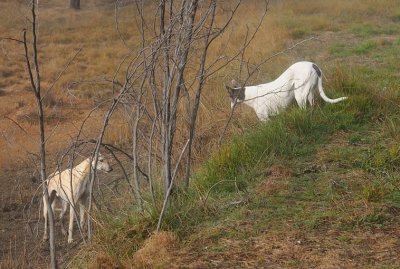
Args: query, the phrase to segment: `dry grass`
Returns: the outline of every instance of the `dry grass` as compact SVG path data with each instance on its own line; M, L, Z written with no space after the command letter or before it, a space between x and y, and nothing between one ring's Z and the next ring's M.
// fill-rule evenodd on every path
M89 256L89 263L88 268L93 269L106 269L151 268L171 268L175 262L173 261L174 255L179 246L179 240L176 234L171 232L164 232L162 231L151 235L143 244L141 248L130 258L126 259L123 264L119 263L115 258L104 252L96 253L94 258Z
M179 241L177 235L171 232L159 232L152 235L145 241L143 245L133 256L132 261L128 262L133 268L166 268L171 267L174 263L173 257L173 252L178 246Z
M330 231L323 237L318 234L308 234L299 232L294 234L282 233L269 233L256 239L255 249L258 255L258 266L268 266L268 264L273 264L288 268L292 267L311 268L358 268L362 264L368 264L372 265L378 260L382 260L383 257L389 257L398 247L396 240L385 234L380 234L368 235L357 232L353 234L336 231ZM387 259L387 264L396 261ZM357 260L352 260L357 257Z
M32 253L32 245L27 238L23 239L16 236L7 242L2 240L3 248L8 250L7 254L1 257L0 262L0 268L3 269L29 268L35 263L28 258ZM23 240L23 242L18 242L19 240ZM3 207L0 209L5 211ZM4 233L5 231L1 231Z
M243 268L319 268L323 269L334 268L360 268L361 264L373 267L377 260L389 258L386 263L394 265L398 263L392 258L398 246L395 239L383 234L377 234L373 236L369 236L361 233L351 234L334 231L330 231L323 236L316 234L281 232L269 232L264 235L254 238L249 239L247 244L237 240L225 241L225 247L227 251L213 256L206 256L199 260L191 261L194 266L188 266L188 268L206 268L210 267L231 268L239 265Z
M273 194L277 192L278 191L286 190L288 186L288 178L289 178L293 175L293 171L288 167L283 165L273 165L267 170L266 175L266 179L260 182L255 191L258 195L264 195Z
M92 269L122 269L123 267L114 261L110 256L105 253L98 253L96 257L94 262L87 268Z

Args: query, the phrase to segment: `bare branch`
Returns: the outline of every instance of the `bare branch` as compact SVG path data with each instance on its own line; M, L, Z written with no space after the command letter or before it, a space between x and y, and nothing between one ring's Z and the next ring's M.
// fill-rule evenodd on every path
M12 119L7 116L2 116L6 119L7 119L13 123L21 130L26 134L28 134L26 131L19 123Z
M174 183L176 172L181 159L186 149L189 144L189 140L188 140L185 145L182 151L176 166L175 170L174 175L171 180L171 182L167 190L164 200L163 205L159 218L157 225L157 231L159 231L161 227L161 225L165 212L168 202Z
M73 56L67 63L57 76L50 86L47 90L45 94L43 95L42 100L43 100L53 88L54 86L57 82L62 76L67 69L68 69L71 64L82 50L82 47L78 49L78 50Z

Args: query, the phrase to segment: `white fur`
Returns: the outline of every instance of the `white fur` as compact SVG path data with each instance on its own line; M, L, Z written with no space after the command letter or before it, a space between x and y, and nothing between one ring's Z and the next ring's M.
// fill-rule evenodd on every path
M343 97L335 99L331 99L326 96L323 90L321 77L319 77L316 71L313 67L313 63L304 61L302 62L298 62L289 67L288 69L275 80L271 82L254 86L249 86L245 87L245 100L237 102L243 103L253 108L260 120L264 121L268 120L269 116L278 113L280 109L286 108L295 99L301 108L305 108L308 100L311 106L314 104L314 94L317 87L323 100L329 103L335 103L347 99L347 97ZM234 105L235 100L231 100L231 105Z
M70 213L68 233L68 243L73 242L73 220L76 216L75 212L76 208L75 205L79 203L80 209L80 226L83 227L84 221L85 205L86 199L88 196L88 187L90 167L94 166L94 162L91 166L91 158L87 158L81 163L72 169L67 169L61 172L58 171L49 176L47 180L49 197L50 203L54 213L55 205L55 199L61 202L62 208L60 216L62 232L65 236L65 231L63 225L63 217L67 209L67 205L70 204ZM112 171L112 169L103 156L99 154L96 169L108 172ZM48 207L45 197L43 197L43 213L45 222L44 233L44 240L48 239L47 226ZM70 176L72 171L72 177Z

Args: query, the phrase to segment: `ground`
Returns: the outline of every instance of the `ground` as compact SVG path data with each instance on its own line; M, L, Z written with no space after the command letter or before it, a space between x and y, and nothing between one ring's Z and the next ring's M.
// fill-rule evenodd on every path
M350 99L342 104L326 105L320 102L315 110L299 111L293 106L286 115L271 120L287 126L296 136L281 148L282 141L276 138L277 149L266 157L262 152L252 164L247 158L247 147L263 148L265 144L256 144L243 138L235 139L246 141L236 147L243 156L233 164L241 167L230 174L228 159L235 155L228 149L226 154L217 148L219 133L229 115L229 100L223 91L223 83L237 77L238 66L233 64L209 82L202 104L195 168L200 171L211 154L221 171L214 174L240 182L228 191L221 186L222 195L212 193L206 202L203 195L191 202L193 207L206 208L198 216L188 211L178 212L165 222L169 233L151 237L151 224L124 228L122 220L116 224L101 219L102 227L119 228L108 232L100 229L94 245L86 248L79 239L69 246L57 227L57 245L60 267L66 268L120 268L138 266L133 251L150 245L149 256L153 256L158 241L162 254L153 263L142 261L142 267L181 268L400 268L400 211L399 176L400 158L399 137L400 11L397 1L384 0L377 6L375 1L308 1L304 4L289 0L271 3L269 14L248 54L249 61L266 58L305 39L315 38L269 60L248 83L260 83L273 79L295 61L307 60L316 62L322 68L325 91L329 97L334 98L346 94ZM127 50L115 30L114 11L107 1L87 1L78 13L70 10L60 1L41 1L41 61L43 65L43 88L48 89L67 61L81 48L77 58L45 99L46 126L49 171L55 170L55 161L76 135L76 131L91 109L109 95L108 84L77 83L111 77ZM44 220L40 217L41 191L37 170L38 127L35 122L36 110L26 71L17 46L2 40L3 51L0 66L0 268L45 268L48 261L48 244L41 241ZM21 30L26 27L24 3L3 0L0 6L1 37L18 37ZM228 34L229 38L223 37L218 46L231 49L240 45L247 25L242 23L260 12L255 5L244 6ZM230 141L232 135L256 132L260 127L253 112L239 107L226 140ZM114 145L125 146L130 137L129 128L116 118L106 140ZM129 7L121 12L121 28L129 45L135 44L137 33L132 33ZM93 138L96 134L106 106L97 110L85 128L85 138ZM107 189L122 177L117 168L113 178L100 178ZM117 212L121 201L113 198L108 212L119 221ZM189 208L196 213L199 208Z

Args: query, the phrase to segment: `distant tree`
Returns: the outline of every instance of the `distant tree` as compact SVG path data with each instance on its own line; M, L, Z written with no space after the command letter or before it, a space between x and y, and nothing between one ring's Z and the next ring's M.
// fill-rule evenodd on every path
M80 0L70 0L70 8L76 9L80 9Z

